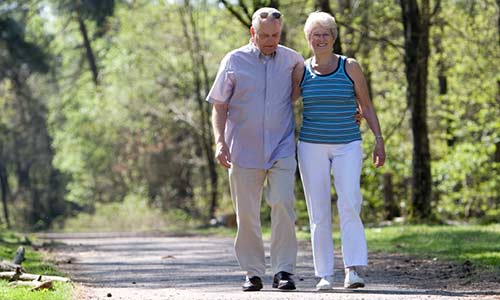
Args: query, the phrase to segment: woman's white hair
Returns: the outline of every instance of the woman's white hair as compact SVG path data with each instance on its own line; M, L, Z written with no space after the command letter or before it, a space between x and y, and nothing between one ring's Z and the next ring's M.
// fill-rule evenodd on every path
M309 40L310 35L312 30L314 26L318 25L322 27L331 31L333 39L336 40L337 36L337 26L334 17L329 14L324 12L317 11L310 14L307 19L304 26L304 32L307 40Z

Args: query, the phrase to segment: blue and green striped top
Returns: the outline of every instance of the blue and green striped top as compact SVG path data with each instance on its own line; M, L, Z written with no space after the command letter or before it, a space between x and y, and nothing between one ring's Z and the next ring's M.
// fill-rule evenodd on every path
M305 70L301 85L304 110L303 111L303 120L298 140L311 143L332 144L342 144L351 142L357 140L361 140L361 133L358 125L356 124L354 116L356 111L357 105L353 81L345 71L346 57L341 55L339 61L337 68L332 73L323 75L317 74L312 70L311 63L311 59L307 60L305 64Z

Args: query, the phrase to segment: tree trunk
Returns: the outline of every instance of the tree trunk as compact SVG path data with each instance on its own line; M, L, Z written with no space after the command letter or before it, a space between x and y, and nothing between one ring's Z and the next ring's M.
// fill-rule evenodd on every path
M393 184L392 180L393 174L388 172L383 175L384 180L383 182L383 186L384 204L386 212L386 220L391 220L396 217L400 217L401 215L399 206L395 200L394 195Z
M417 0L400 0L402 11L402 19L404 27L406 76L408 85L407 90L407 99L411 114L410 124L413 136L412 181L411 210L411 216L413 219L420 220L429 218L431 214L431 194L432 188L431 167L431 163L428 134L428 129L426 121L427 117L427 83L429 48L429 31L430 23L429 0L422 0L422 9L419 11Z
M239 1L239 5L233 5L233 1L221 0L219 0L233 16L237 18L237 19L244 27L248 28L252 27L251 26L252 19L251 19L253 12L249 11L248 6L247 8L243 1ZM238 8L243 11L244 12L240 12ZM257 9L259 8L255 8L255 10Z
M367 42L369 37L368 30L370 26L369 21L370 13L369 15L370 9L370 1L365 1L363 5L362 20L362 27L364 30L362 31L360 41L362 41L360 46L361 50L360 50L363 61L362 68L363 66L363 72L365 76L369 94L370 98L373 103L373 97L372 78L371 80L372 73L371 66L370 68L371 46Z
M6 223L7 228L10 228L10 222L8 210L8 201L9 189L7 171L5 166L0 160L0 185L2 201L4 218Z
M448 89L446 72L447 70L447 63L446 65L444 50L442 44L442 37L444 37L444 20L439 22L440 30L440 34L434 40L434 46L436 50L436 54L438 55L437 67L438 71L438 77L440 101L441 101L443 109L450 113L450 106L449 99L446 97ZM452 120L447 117L446 121L448 125L446 127L447 139L446 137L448 147L451 148L455 144L456 140L453 133L451 124Z
M189 35L187 22L183 19L183 24L188 50L191 56L193 77L195 85L195 98L197 102L201 126L201 144L207 164L210 181L210 195L209 220L214 219L216 209L218 205L218 181L217 166L215 162L215 156L213 148L213 137L210 128L209 107L204 100L204 95L208 94L210 86L209 85L208 72L201 47L197 26L189 1L185 0L184 6L189 20L191 31ZM201 73L197 68L201 68Z
M335 17L332 10L331 9L329 0L314 0L314 6L315 10L317 10L328 13L333 16ZM334 50L333 48L334 53L341 54L342 54L341 40L340 37L340 29L338 23L337 25L337 33L338 31L337 37L334 44Z
M500 141L495 144L496 148L495 150L494 161L498 163L500 163ZM497 79L497 88L496 101L498 106L500 106L500 79ZM500 48L500 14L498 14L498 28L497 26L499 38L497 46ZM500 9L500 0L498 0L496 1L497 5L497 8Z
M497 27L499 35L498 45L500 46L500 14L498 14ZM497 9L500 9L500 0L498 0L496 1L497 5Z
M82 36L83 41L86 52L87 60L93 76L94 85L99 86L98 70L96 61L88 34L88 31L80 12L80 1L77 1L76 11L78 24L79 24L79 29Z

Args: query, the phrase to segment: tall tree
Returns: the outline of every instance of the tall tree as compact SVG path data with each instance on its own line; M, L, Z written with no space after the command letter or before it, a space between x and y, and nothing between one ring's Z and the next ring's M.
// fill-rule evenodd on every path
M496 149L494 159L494 161L500 164L500 140L498 141L497 141L495 145ZM500 50L500 13L498 13L497 18L498 39L497 44L497 50ZM497 91L496 100L498 105L500 106L500 76L497 76ZM497 10L500 11L500 0L496 1L497 6Z
M209 219L215 218L215 211L217 207L218 199L218 183L217 166L215 162L215 155L213 149L213 143L214 139L210 128L209 107L204 100L204 95L208 94L210 88L209 83L208 71L206 66L205 59L201 45L197 22L191 5L189 0L185 0L183 9L181 9L184 34L186 38L187 48L189 52L191 61L191 70L194 82L194 97L197 103L198 111L200 118L199 127L200 125L200 141L207 165L210 182L210 196Z
M6 166L2 163L2 158L0 158L0 190L2 199L3 211L4 218L8 229L9 227L10 229L10 220L8 210L8 202L9 188L7 174Z
M9 177L15 180L12 199L19 202L20 206L24 208L23 216L27 224L34 226L45 227L53 220L57 212L51 209L63 202L61 188L65 183L56 179L59 174L52 165L53 151L51 147L52 141L47 128L47 113L46 103L34 96L29 82L35 74L43 74L49 71L49 57L41 47L30 41L25 35L25 26L28 21L28 14L24 7L13 5L11 10L7 10L0 17L0 82L5 82L4 91L10 95L3 104L2 110L10 117L6 120L0 119L5 127L3 136L8 136L0 141L4 144L0 153L2 162L0 169L0 177L5 216L8 220L7 198L10 194L9 183Z
M97 27L96 35L98 36L103 34L106 30L106 18L114 14L115 0L56 0L59 9L74 18L78 24L79 31L83 41L83 46L85 50L85 55L91 71L93 80L95 85L99 85L99 69L98 64L94 50L92 46L92 39L89 35L89 31L86 22L88 20L94 21Z
M400 0L403 26L404 26L405 69L407 81L407 100L411 115L410 122L413 138L412 177L411 216L415 219L427 219L431 214L431 193L432 189L431 166L430 148L429 144L427 120L427 91L428 61L430 52L429 39L429 33L431 17L429 0L422 0L419 8L418 0ZM436 9L439 7L439 1L437 1Z
M500 168L500 139L495 143L495 151L493 159L495 163L499 166L498 168ZM497 83L496 92L496 102L497 106L500 106L500 76L497 76L496 85ZM497 18L497 24L498 36L497 49L500 53L500 13L498 13ZM500 11L500 0L496 0L497 7L497 11ZM498 193L495 200L498 203L500 203L500 193Z

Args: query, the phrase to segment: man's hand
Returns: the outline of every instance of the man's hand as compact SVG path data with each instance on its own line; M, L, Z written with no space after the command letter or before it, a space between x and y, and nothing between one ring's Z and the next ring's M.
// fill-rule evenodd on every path
M232 164L231 163L231 159L230 155L229 150L225 142L218 142L216 146L216 151L215 156L219 164L226 168L231 168Z
M355 114L354 116L356 124L359 126L361 125L361 121L363 117L363 116L360 110L358 109L357 109Z

